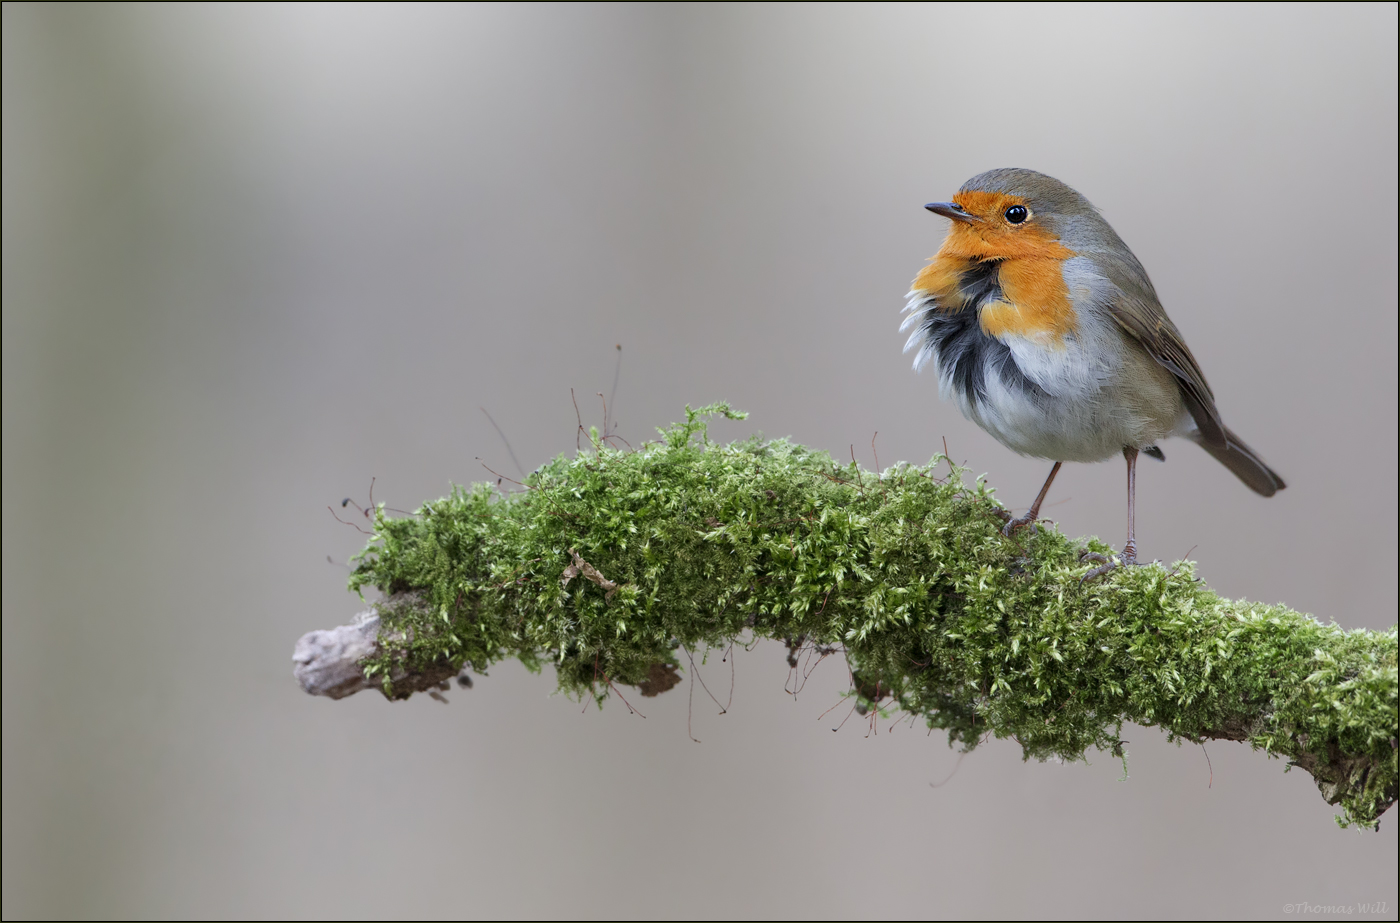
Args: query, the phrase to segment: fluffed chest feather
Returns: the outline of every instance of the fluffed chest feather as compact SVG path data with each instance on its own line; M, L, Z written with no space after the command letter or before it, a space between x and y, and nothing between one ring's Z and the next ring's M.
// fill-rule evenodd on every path
M1082 272L1081 260L959 260L939 257L922 273L909 294L903 331L914 328L904 349L916 350L915 369L934 361L943 398L955 401L963 413L1013 450L1023 454L1068 461L1092 461L1110 456L1126 445L1145 445L1170 432L1181 409L1173 389L1135 396L1113 386L1124 379L1123 366L1137 359L1124 345L1122 334L1096 312L1084 310L1082 304L1097 296L1093 279Z

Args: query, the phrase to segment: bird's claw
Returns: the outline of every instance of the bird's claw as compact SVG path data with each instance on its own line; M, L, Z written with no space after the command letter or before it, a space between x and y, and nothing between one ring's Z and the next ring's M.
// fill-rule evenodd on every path
M1093 568L1080 578L1080 584L1102 577L1119 567L1134 566L1139 564L1134 548L1127 548L1121 555L1111 556L1091 551L1086 551L1080 554L1079 559L1081 563L1085 561L1093 561L1100 562L1098 567Z
M1037 532L1036 517L1029 515L1013 519L1008 511L998 511L1005 523L1001 531L1004 536L1009 538L1017 530L1023 528L1029 528L1029 535L1033 535Z
M1079 581L1081 585L1091 580L1097 579L1107 574L1116 568L1118 564L1113 558L1096 552L1086 551L1079 556L1081 563L1087 560L1100 562L1100 566L1094 568L1082 576Z

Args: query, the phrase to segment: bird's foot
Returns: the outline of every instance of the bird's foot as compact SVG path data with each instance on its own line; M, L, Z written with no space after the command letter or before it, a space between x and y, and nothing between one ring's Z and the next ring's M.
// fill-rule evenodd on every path
M1001 531L1004 536L1011 537L1014 532L1023 528L1029 528L1029 535L1033 535L1037 532L1036 521L1036 516L1029 514L1021 517L1013 518L1009 512L1004 510L997 510L998 514L1005 524Z
M1082 552L1079 558L1080 562L1089 561L1099 562L1099 566L1087 572L1080 580L1081 584L1104 576L1121 566L1135 566L1140 564L1136 557L1136 548L1129 544L1120 555L1110 556L1090 551Z

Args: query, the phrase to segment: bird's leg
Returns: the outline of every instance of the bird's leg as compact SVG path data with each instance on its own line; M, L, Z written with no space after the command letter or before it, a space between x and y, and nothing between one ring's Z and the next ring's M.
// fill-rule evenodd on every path
M1136 463L1139 452L1137 448L1125 447L1123 451L1127 464L1128 514L1128 535L1124 550L1121 556L1121 562L1125 565L1133 565L1137 563L1136 556L1135 525L1135 475Z
M1128 511L1128 537L1123 551L1118 560L1093 552L1088 552L1080 556L1080 561L1089 560L1101 562L1099 566L1088 572L1081 579L1081 583L1105 575L1120 565L1125 566L1136 565L1135 516L1135 468L1139 452L1136 448L1124 447L1123 452L1127 465Z
M1003 534L1008 537L1016 530L1025 526L1029 526L1033 535L1035 528L1035 523L1038 517L1041 506L1055 477L1063 462L1056 461L1039 493L1025 516L1013 519L1008 512L1003 514L1006 523L1002 530Z

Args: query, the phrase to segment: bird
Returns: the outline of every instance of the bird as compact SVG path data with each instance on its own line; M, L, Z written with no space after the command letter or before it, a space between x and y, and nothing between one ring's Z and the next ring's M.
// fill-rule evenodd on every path
M1177 327L1168 317L1143 265L1090 201L1062 181L1031 169L1001 168L982 173L965 182L950 201L926 204L925 209L952 220L946 239L911 284L901 331L912 330L905 346L917 371L933 361L942 399L955 401L962 414L1017 454L1053 461L1053 467L1026 515L1015 518L1001 510L1006 535L1034 525L1053 480L1065 462L1100 462L1121 453L1127 463L1128 535L1122 554L1113 557L1087 552L1082 559L1099 563L1083 579L1099 578L1120 566L1138 564L1135 530L1135 483L1138 454L1166 460L1158 442L1172 435L1193 440L1254 491L1268 498L1286 486L1281 477L1224 424L1210 386Z

